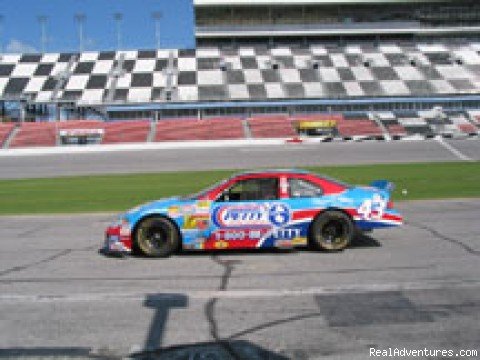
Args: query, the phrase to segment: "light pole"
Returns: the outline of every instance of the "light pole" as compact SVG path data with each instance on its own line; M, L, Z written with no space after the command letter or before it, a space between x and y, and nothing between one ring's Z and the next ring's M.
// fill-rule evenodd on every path
M156 48L159 49L160 47L160 22L162 18L162 12L158 11L156 11L152 13L152 17L154 21L155 26L155 30Z
M0 14L0 56L3 52L3 24L4 16Z
M122 46L122 36L121 27L123 19L123 14L118 12L116 13L114 13L114 18L116 26L116 32L117 50L119 50Z
M76 22L78 26L79 46L79 53L83 52L84 48L84 23L86 19L86 15L83 13L76 13L74 17Z
M46 28L48 17L44 15L39 15L37 18L40 25L41 37L41 49L42 53L45 53L47 44L47 37Z

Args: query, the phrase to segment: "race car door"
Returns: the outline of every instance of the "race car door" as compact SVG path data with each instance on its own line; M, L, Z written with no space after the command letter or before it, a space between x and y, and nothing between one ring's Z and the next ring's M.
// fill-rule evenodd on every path
M285 201L291 212L292 219L288 227L283 230L284 237L291 240L291 246L302 246L307 245L308 231L311 222L317 213L324 194L324 190L321 186L310 181L308 179L296 176L287 177L281 177L281 186L285 197Z
M256 177L239 180L224 191L213 204L210 223L211 229L210 236L204 248L251 248L272 246L264 241L270 237L273 229L288 222L290 217L288 209L284 202L279 199L279 184L278 177Z

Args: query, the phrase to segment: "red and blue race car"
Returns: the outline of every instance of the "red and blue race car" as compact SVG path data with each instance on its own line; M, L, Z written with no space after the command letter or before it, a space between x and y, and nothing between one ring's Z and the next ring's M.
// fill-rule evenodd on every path
M238 174L220 182L196 194L187 196L162 199L136 207L121 215L116 222L107 228L104 251L108 253L127 253L134 252L152 257L163 257L168 256L180 249L203 250L211 249L282 248L305 246L329 251L342 250L349 245L356 233L370 231L374 229L401 225L403 220L390 199L393 184L385 180L375 181L368 186L352 186L322 175L300 170L266 170Z

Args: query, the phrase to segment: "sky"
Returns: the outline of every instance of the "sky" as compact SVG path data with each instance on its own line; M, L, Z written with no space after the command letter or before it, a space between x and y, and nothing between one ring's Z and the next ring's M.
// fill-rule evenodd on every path
M42 47L39 16L46 16L47 52L70 52L79 50L79 36L78 25L74 19L75 15L81 13L85 14L84 30L84 51L112 50L117 48L116 23L114 19L114 13L121 13L123 17L121 28L122 38L122 50L135 49L152 49L156 47L155 28L155 23L152 17L152 12L162 12L160 23L160 48L191 48L195 47L194 32L194 17L193 0L0 0L0 51L13 53L41 51Z

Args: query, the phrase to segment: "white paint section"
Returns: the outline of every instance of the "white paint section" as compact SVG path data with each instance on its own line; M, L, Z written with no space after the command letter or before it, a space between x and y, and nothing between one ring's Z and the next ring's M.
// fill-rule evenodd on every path
M300 289L265 289L213 291L209 290L196 290L184 291L183 294L192 299L196 299L205 300L213 298L226 299L259 298L311 296L320 295L377 292L397 291L449 289L476 288L480 287L480 281L432 280L425 281L390 283L349 284L334 286L311 287ZM135 293L85 293L62 295L36 295L4 294L0 295L0 303L15 303L22 302L26 303L83 302L128 301L143 301L148 294L141 292ZM163 294L175 294L179 290L167 289L162 289ZM163 300L166 295L162 295Z
M465 161L473 161L473 159L467 156L454 147L448 143L444 141L445 140L441 137L439 136L434 139L437 141L437 142L449 151L459 159Z
M94 153L105 152L128 151L136 150L140 151L147 150L182 149L211 148L225 148L251 146L278 145L284 145L286 139L242 139L238 140L217 140L195 141L182 141L150 143L134 143L126 144L104 145L73 146L51 147L41 147L14 149L0 149L0 157L23 156L42 155L65 154Z
M235 148L243 148L238 151L245 153L289 151L303 151L306 146L313 146L323 143L323 137L311 138L305 138L301 137L302 143L287 143L292 138L273 138L251 139L221 140L187 141L175 141L152 143L139 143L96 145L76 146L39 147L6 149L0 149L0 157L36 156L66 154L79 154L116 152L129 151L198 149ZM384 142L384 140L370 140L363 136L354 136L352 140L345 140L342 138L334 138L330 140L333 142L342 142L346 147L356 142ZM403 137L400 141L428 141L421 135L417 134ZM462 157L461 160L473 161L472 159L462 154L455 149ZM478 141L478 137L472 137L472 141ZM444 146L451 146L443 141ZM283 148L278 146L283 144Z

